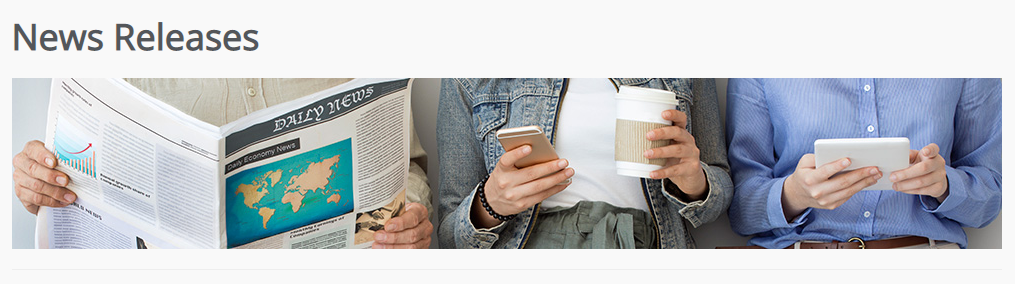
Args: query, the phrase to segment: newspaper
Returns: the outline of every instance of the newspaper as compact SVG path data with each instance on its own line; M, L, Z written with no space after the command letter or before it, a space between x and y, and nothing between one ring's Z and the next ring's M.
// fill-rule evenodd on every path
M68 188L78 195L77 201L64 208L41 208L37 220L36 242L38 248L368 248L373 243L372 234L404 208L409 164L410 79L361 79L262 110L220 127L205 123L149 96L121 79L53 79L47 124L46 147L58 157L57 169L71 176Z

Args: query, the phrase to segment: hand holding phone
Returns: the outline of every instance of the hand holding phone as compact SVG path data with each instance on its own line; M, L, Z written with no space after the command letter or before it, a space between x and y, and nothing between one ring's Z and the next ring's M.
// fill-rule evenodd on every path
M503 147L507 150L514 149L529 144L532 148L532 153L515 162L515 168L525 168L534 165L559 159L553 147L539 126L523 126L498 130L496 136ZM569 184L572 180L569 178L558 185Z
M496 134L498 140L506 151L509 151L525 145L530 145L533 151L532 153L518 160L514 165L518 168L524 168L533 165L558 159L557 155L549 141L544 134L542 129L538 126L526 126L522 127L517 127L498 130Z
M507 129L498 131L498 138L507 151L499 159L484 187L488 204L498 214L507 216L519 213L563 190L570 184L569 180L574 174L574 169L567 168L567 161L557 157L541 129L535 126L522 129ZM478 198L474 198L471 212L474 224L478 227L493 227L501 222L489 215L481 205Z

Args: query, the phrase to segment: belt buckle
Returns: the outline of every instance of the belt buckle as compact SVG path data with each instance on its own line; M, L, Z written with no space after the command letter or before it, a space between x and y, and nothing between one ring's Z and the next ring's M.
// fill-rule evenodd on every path
M858 248L861 249L865 249L865 243L861 238L857 237L853 237L849 239L848 238L847 242L859 242L859 244Z

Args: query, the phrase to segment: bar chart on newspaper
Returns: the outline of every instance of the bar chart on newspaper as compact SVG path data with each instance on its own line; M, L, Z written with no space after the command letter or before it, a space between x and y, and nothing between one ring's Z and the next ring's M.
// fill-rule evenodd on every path
M80 129L62 117L58 117L55 138L55 142L56 154L60 163L94 179L96 177L95 164L96 148L94 135L89 134L85 131Z

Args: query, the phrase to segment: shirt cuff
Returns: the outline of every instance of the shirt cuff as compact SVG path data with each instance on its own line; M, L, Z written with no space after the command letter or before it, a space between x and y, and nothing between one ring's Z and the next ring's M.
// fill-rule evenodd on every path
M466 220L468 223L476 233L489 233L498 234L502 231L504 226L507 222L503 221L499 224L493 227L489 228L479 228L475 227L475 222L474 224L471 220L471 212L467 215Z
M669 204L675 205L680 215L690 222L693 227L698 227L704 224L715 220L726 211L732 198L732 190L733 186L726 171L720 168L708 165L701 162L701 166L704 172L708 188L702 200L688 201L685 194L671 194L671 190L679 191L676 185L667 179L662 179L663 195Z
M702 165L706 178L706 182L707 186L704 199L700 200L695 200L691 201L686 199L690 197L686 193L680 192L679 186L674 183L667 178L663 178L661 181L663 186L663 193L665 196L683 207L694 205L699 205L705 203L709 200L709 195L711 195L713 185L711 180L709 180L709 175L707 170L704 170L707 165ZM671 194L670 190L680 193L676 194Z
M806 222L808 216L812 210L812 208L807 208L798 216L791 221L787 223L781 200L785 179L785 177L782 178L776 179L770 189L767 202L767 209L769 226L773 228L790 228L799 226Z
M962 182L964 174L950 166L946 166L946 174L948 185L948 195L943 202L940 202L935 198L931 196L921 195L920 200L922 205L922 209L926 212L933 213L940 213L949 211L956 208L968 198L968 193L966 188L962 186Z
M460 214L458 218L459 222L456 229L456 236L454 236L464 243L465 247L472 248L490 248L499 238L499 234L504 228L507 222L503 222L495 227L489 228L477 228L471 220L471 206L477 192L478 185L473 189L472 193L468 195L454 214Z
M479 183L473 190L471 195L465 200L466 204L469 204L469 209L466 215L465 219L468 225L475 233L484 234L488 234L492 233L495 234L499 234L503 229L505 223L508 223L503 221L496 226L489 228L477 228L474 223L471 219L471 207L478 192Z

